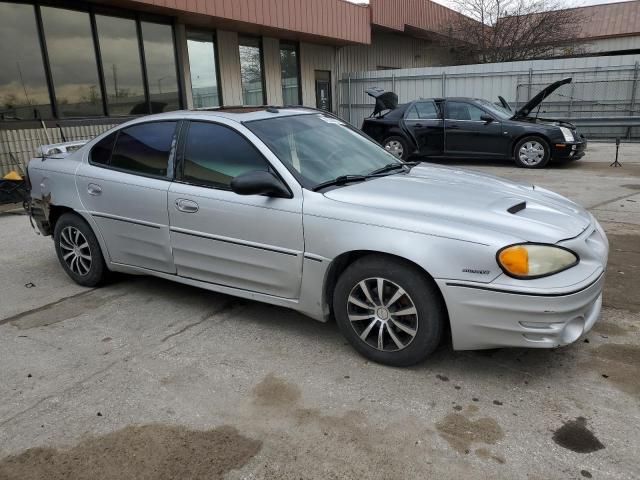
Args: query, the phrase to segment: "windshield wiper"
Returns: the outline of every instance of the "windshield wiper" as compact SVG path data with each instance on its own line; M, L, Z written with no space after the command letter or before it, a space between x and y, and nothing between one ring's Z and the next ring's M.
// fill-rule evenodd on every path
M324 188L335 185L340 186L353 182L358 182L367 180L371 176L367 175L345 175L334 178L336 179L323 182L313 187L312 191L318 191Z
M420 162L393 162L395 163L390 163L369 173L372 175L389 172L394 170L401 169L405 170L405 167L411 167L416 165Z

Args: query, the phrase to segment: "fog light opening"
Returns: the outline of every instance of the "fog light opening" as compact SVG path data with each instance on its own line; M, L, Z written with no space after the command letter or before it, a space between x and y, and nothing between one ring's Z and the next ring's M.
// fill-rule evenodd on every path
M566 324L561 334L561 343L566 344L572 343L579 339L582 334L583 334L585 325L585 321L583 317L577 317Z

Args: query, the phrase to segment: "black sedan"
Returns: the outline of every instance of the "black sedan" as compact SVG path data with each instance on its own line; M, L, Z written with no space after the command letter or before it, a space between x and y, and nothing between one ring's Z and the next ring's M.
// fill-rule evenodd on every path
M538 118L537 113L533 113L543 100L559 87L571 82L572 78L565 78L546 87L515 113L501 96L499 105L483 99L467 98L444 98L422 99L398 106L396 93L372 88L366 92L377 100L374 113L363 122L362 130L395 156L405 159L414 154L430 158L512 159L518 166L528 168L543 168L551 160L563 160L578 159L584 156L587 142L571 123L558 120Z

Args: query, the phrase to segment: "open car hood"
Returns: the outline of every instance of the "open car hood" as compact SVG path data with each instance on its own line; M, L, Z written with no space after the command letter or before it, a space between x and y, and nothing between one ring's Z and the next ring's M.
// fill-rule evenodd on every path
M518 110L517 110L512 118L520 118L525 117L550 95L561 86L572 82L572 77L568 77L561 80L555 82L551 84L546 87L533 97L523 106Z
M396 93L389 91L383 89L378 87L374 87L366 90L365 91L368 95L376 99L376 103L373 112L371 116L375 116L379 114L385 110L391 110L395 109L398 105L398 97Z

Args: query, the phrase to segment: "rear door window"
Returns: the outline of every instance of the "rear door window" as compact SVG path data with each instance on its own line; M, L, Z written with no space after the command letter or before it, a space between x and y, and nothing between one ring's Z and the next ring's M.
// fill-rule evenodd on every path
M114 132L101 140L92 148L89 159L92 164L103 165L109 165L111 158L113 148L117 134L117 132Z
M187 134L184 149L182 164L182 180L186 183L223 189L230 189L230 181L237 176L252 171L270 171L270 166L266 160L251 142L232 128L215 123L205 122L191 122Z
M166 177L167 173L170 154L174 144L177 122L172 121L152 122L134 125L120 130L112 154L110 167L145 176Z

